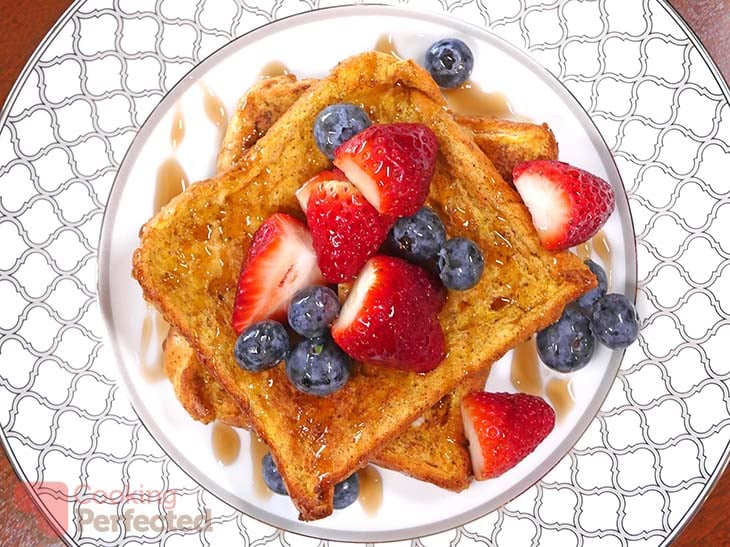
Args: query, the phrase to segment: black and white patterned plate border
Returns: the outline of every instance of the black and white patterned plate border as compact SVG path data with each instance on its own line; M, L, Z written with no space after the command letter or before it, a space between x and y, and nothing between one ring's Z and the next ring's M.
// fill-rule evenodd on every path
M543 480L500 510L452 531L411 541L415 545L654 545L670 541L695 512L730 458L729 367L722 335L730 332L730 185L726 176L730 163L730 93L711 60L687 26L665 2L656 0L537 1L525 0L413 1L411 5L477 22L531 54L565 84L589 112L611 148L629 193L639 252L639 308L643 321L640 343L627 350L618 379L600 413L571 453ZM172 544L216 544L218 534L239 535L250 545L300 545L320 542L273 529L236 512L198 487L169 460L145 431L114 379L97 309L96 272L99 227L113 178L135 133L164 94L198 62L236 36L284 16L342 2L282 0L175 1L91 0L75 2L32 56L10 96L0 118L0 420L7 454L22 479L37 487L50 476L83 483L93 477L111 490L138 473L157 475L163 488L174 490L200 510L210 509L217 533L165 531L139 541ZM93 501L89 493L71 498L73 518L63 539L70 544L104 545L124 542L124 529L107 538L79 525L79 503ZM32 495L45 510L39 491Z

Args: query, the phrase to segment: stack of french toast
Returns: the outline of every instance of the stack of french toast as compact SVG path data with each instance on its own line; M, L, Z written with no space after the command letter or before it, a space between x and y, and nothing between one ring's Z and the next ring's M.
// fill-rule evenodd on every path
M595 277L578 257L566 251L548 251L541 244L529 213L510 181L513 168L523 161L557 159L557 143L548 126L460 115L451 112L431 75L411 60L402 61L383 53L367 52L342 61L322 80L299 80L289 75L262 80L246 93L230 121L218 160L218 176L195 184L174 199L142 228L140 246L134 256L134 274L147 298L173 327L164 345L165 368L180 402L193 418L205 423L215 420L250 429L267 444L302 520L320 519L332 513L334 486L370 462L455 491L466 489L473 473L459 406L465 394L483 389L491 364L524 340L558 320L565 306L596 285ZM275 212L302 217L294 192L306 181L332 165L318 149L311 131L316 117L328 105L344 102L361 105L375 124L414 123L428 127L438 140L438 154L426 204L438 213L449 235L470 238L484 253L484 271L477 285L468 291L450 291L439 317L446 341L446 357L433 371L423 374L357 362L345 387L323 398L295 390L281 367L253 373L240 367L232 357L238 334L230 326L238 278L251 240L259 226Z

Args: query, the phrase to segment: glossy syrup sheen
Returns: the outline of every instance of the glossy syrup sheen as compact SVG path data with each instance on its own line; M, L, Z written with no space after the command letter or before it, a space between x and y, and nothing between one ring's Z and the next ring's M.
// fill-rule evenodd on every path
M570 379L554 378L547 383L546 390L546 394L549 401L555 411L558 420L562 420L570 411L574 405L574 400L570 391Z
M541 396L543 391L539 360L537 353L535 340L532 338L513 349L511 368L511 382L515 388L521 392Z
M449 107L454 113L466 116L481 116L493 118L514 118L514 112L506 96L499 92L486 92L477 84L470 80L455 89L442 89L443 94L448 103ZM394 43L393 36L387 33L380 35L373 50L390 55L400 60L404 58L398 51Z
M139 364L141 375L148 383L153 383L161 381L166 378L163 365L163 355L161 345L162 341L166 337L169 327L160 314L151 309L148 309L143 319L140 337L140 349Z
M264 66L259 73L259 79L264 79L282 76L292 74L289 68L283 63L279 61L271 61Z
M213 452L216 459L220 464L226 466L230 465L236 461L240 453L240 438L234 429L227 425L216 422L213 427L211 438Z
M383 496L383 489L382 478L378 470L372 466L368 466L358 471L359 485L360 485L359 502L366 514L372 517L376 516L382 504Z
M266 485L263 479L263 467L262 460L269 451L268 447L258 437L253 431L250 440L250 451L252 475L252 481L254 492L258 497L265 499L271 497L272 493Z

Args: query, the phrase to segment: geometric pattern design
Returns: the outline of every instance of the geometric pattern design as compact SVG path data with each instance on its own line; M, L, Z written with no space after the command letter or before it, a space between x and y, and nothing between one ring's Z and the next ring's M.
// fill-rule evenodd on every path
M589 113L612 150L628 192L638 248L638 309L643 322L639 342L627 350L618 378L600 412L573 450L540 482L501 509L463 527L439 535L400 543L413 546L528 545L658 545L669 541L706 494L730 454L730 361L727 357L730 312L730 92L700 44L664 0L622 0L412 0L417 9L443 11L491 30L529 53L563 82ZM210 510L214 527L208 532L163 529L139 541L172 545L206 545L245 541L246 545L324 545L328 544L274 529L239 513L206 492L169 460L143 427L117 383L113 359L104 344L96 292L98 234L112 181L132 138L167 91L197 63L235 37L283 16L346 2L307 0L91 0L77 2L46 40L16 85L0 121L0 426L9 455L20 474L36 487L51 479L124 490L132 476L146 476L198 511ZM87 545L110 545L125 537L124 527L107 535L80 525L84 503L124 505L138 500L102 499L85 489L67 497L71 518L66 541ZM155 503L147 507L152 515L165 511Z

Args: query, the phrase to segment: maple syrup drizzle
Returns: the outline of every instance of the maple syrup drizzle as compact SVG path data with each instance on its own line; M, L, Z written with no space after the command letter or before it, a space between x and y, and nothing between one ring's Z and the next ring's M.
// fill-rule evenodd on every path
M185 136L186 129L185 122L181 106L177 104L174 111L172 124L170 134L170 141L173 151L176 151L183 140Z
M443 89L442 92L452 112L462 115L469 116L481 116L491 118L514 118L514 113L506 96L500 92L486 92L477 84L470 80L455 89Z
M398 52L393 41L392 35L386 33L381 35L378 39L374 48L374 50L386 54L391 55L397 59L402 60L404 59Z
M288 67L283 63L279 61L272 61L263 67L259 74L259 79L263 80L264 79L272 78L292 74Z
M252 478L254 493L259 497L265 499L271 497L272 493L266 485L263 479L263 468L262 461L264 457L269 451L267 445L260 440L256 434L252 432L250 443L250 453L253 473Z
M366 514L372 517L377 514L382 504L383 494L383 488L381 476L377 469L371 466L368 466L358 471L358 475L360 487L359 502Z
M542 380L540 374L535 338L531 338L513 349L511 368L511 381L514 387L521 392L536 395L541 395L542 391Z
M590 259L592 254L592 244L588 241L575 247L576 254L584 261Z
M156 214L159 210L189 186L189 179L183 167L174 156L169 156L160 166L157 172L156 185L154 199L154 210Z
M139 364L142 377L149 383L156 383L166 378L163 365L163 355L161 345L162 341L166 336L169 328L167 324L158 313L152 310L148 310L143 319L140 340L140 347ZM153 340L157 341L160 345L153 348Z
M574 407L574 400L570 391L570 380L554 378L547 383L546 390L546 394L555 411L557 419L560 420Z
M200 82L200 87L203 93L204 108L206 115L211 122L218 127L221 132L221 136L226 127L228 119L226 108L222 100L208 88L206 84Z
M216 422L213 427L211 438L213 451L216 460L222 465L226 466L230 465L236 461L240 452L240 439L236 431L229 426Z
M611 288L612 272L612 251L610 245L604 232L601 230L591 241L593 249L602 262L606 272L608 280L608 287Z

